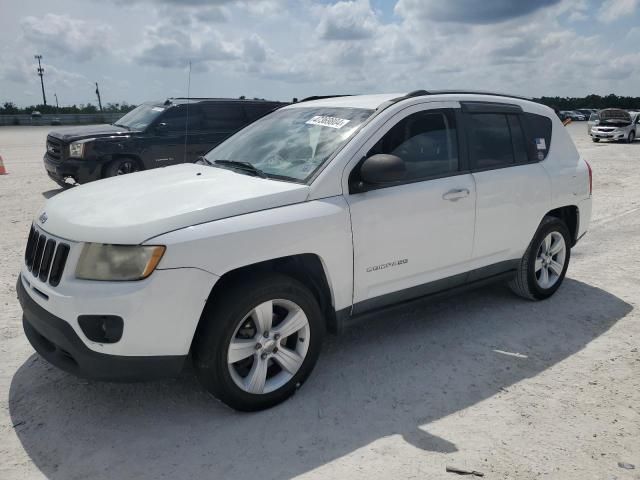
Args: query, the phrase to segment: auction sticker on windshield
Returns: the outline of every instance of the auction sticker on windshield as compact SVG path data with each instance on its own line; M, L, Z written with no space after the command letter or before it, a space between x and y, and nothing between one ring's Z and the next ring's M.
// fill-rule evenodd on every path
M331 128L339 129L351 121L349 120L336 117L318 115L313 117L305 123L311 125L316 125L323 126Z

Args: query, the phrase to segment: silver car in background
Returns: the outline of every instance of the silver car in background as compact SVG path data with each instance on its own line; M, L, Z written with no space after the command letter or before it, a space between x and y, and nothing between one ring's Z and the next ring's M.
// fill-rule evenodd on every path
M625 141L631 144L635 139L639 130L638 123L640 120L640 114L637 112L630 113L625 110L612 108L601 110L590 117L587 125L588 133L591 137L593 142L598 142L602 140Z

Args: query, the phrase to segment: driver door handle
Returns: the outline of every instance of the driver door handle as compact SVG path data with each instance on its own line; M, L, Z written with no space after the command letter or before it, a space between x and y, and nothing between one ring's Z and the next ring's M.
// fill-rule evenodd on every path
M454 201L454 202L458 200L469 196L470 192L469 189L464 188L462 189L453 189L443 194L442 198L445 200Z

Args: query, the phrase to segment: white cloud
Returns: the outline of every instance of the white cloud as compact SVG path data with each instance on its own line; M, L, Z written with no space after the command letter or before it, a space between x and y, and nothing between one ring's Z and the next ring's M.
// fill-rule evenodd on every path
M613 22L625 16L633 14L637 9L639 4L639 0L604 0L598 12L598 17L602 22L609 23Z
M328 40L353 40L369 38L373 36L378 22L368 0L355 0L353 1L341 1L332 5L327 6L321 9L321 18L318 28L318 32L321 38Z
M83 20L66 15L59 15L49 13L40 18L29 16L22 19L21 24L24 39L37 48L46 49L48 54L70 58L80 62L89 60L108 51L112 36L112 31L110 27L98 22Z

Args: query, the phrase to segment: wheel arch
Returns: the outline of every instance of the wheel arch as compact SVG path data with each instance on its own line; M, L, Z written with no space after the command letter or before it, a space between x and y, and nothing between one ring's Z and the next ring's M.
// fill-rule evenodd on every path
M281 257L239 267L223 274L213 287L207 300L207 305L214 301L226 289L242 283L243 279L258 273L276 272L287 275L297 280L307 287L315 297L325 318L327 329L332 332L337 332L336 312L333 292L330 285L326 267L320 256L314 253L305 253Z
M579 208L575 205L568 205L562 207L556 208L546 213L546 216L555 217L560 219L566 224L571 236L571 248L576 244L579 230Z
M140 157L134 154L126 153L118 153L110 155L109 159L102 165L102 173L103 177L106 173L106 170L113 161L121 159L130 159L135 161L138 165L140 171L145 170L145 167L144 163Z

